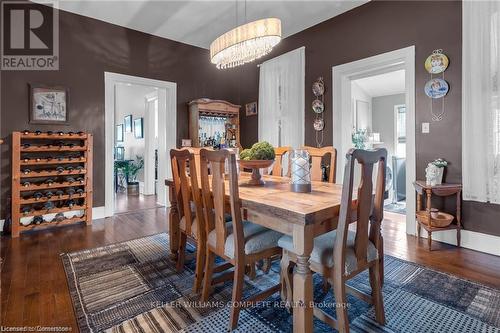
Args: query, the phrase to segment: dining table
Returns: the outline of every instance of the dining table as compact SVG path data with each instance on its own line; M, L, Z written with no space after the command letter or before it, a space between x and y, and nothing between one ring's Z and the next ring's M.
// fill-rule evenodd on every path
M267 175L262 176L265 184L257 186L248 184L251 174L241 172L239 176L239 195L242 208L245 212L247 220L292 237L293 241L294 251L297 255L296 268L293 275L293 332L313 332L313 279L309 261L313 247L314 237L330 231L336 229L340 210L342 186L338 184L323 182L312 182L312 191L308 193L299 193L291 191L290 178ZM176 260L179 244L179 214L172 179L168 179L164 182L169 188L169 199L170 203L169 220L170 249L172 258ZM354 222L357 203L355 198L352 204ZM229 186L225 188L229 197Z

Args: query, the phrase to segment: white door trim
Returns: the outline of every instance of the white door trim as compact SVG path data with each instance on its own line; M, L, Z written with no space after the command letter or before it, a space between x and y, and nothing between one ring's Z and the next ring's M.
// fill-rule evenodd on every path
M403 68L405 69L405 84L407 113L406 126L407 132L406 155L406 207L407 211L406 218L406 232L413 235L416 233L414 212L415 208L415 193L412 183L416 178L415 119L415 47L411 46L345 64L332 67L333 120L333 145L338 151L337 165L342 166L337 168L337 182L341 183L343 178L344 155L348 148L352 146L351 133L341 129L352 129L352 117L348 113L351 109L351 80Z
M169 149L176 147L176 118L177 114L176 103L176 83L109 72L104 72L105 90L105 213L106 217L114 215L114 179L113 174L114 154L115 96L115 85L118 83L129 83L137 85L152 86L158 88L158 93L159 103L158 108L159 112L158 119L159 124L158 143L158 178L160 183L165 179L171 177L171 168L167 157ZM157 200L159 204L169 206L168 193L165 186L158 186Z

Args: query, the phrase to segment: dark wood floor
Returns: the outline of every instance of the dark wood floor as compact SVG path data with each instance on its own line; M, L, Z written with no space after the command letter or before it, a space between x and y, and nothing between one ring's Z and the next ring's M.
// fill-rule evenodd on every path
M141 210L162 207L157 202L157 195L128 195L125 193L115 193L114 212L117 214Z
M96 247L161 232L167 232L167 212L165 208L156 208L116 215L111 218L94 221L93 226L78 225L26 234L16 239L11 239L5 236L1 238L1 256L3 260L1 280L1 326L37 325L48 326L71 326L74 331L78 331L74 316L63 267L58 254ZM386 253L401 258L419 263L446 272L494 286L500 286L500 258L465 249L461 249L435 242L435 251L427 252L426 241L418 242L414 237L405 235L405 224L399 214L386 214L383 229Z

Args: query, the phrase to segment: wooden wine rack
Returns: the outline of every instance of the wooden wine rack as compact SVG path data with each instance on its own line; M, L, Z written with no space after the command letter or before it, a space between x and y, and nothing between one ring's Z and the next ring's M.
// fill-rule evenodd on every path
M81 222L85 222L89 226L92 222L92 202L93 190L92 159L93 135L86 133L73 134L47 133L36 134L34 133L12 132L12 139L12 237L18 237L22 231L42 229ZM79 210L84 210L83 216L68 217L62 220L25 225L21 225L21 219L50 214L61 213ZM30 196L29 192L40 191L55 191L59 189L63 190L70 187L82 188L84 192L80 193L45 196L38 199ZM44 209L32 210L26 214L22 212L24 206L42 205L48 202L52 202L57 205L50 210ZM83 203L70 207L63 204L70 199L79 200L83 199ZM73 146L68 145L58 146L53 143L62 141L66 143L78 143ZM83 180L71 182L67 181L66 177L83 178ZM45 182L48 178L55 180L50 184ZM76 168L72 170L66 169L70 164ZM63 171L55 170L59 166L64 167ZM24 173L23 169L30 169L30 173ZM67 156L72 153L80 157ZM30 183L26 186L22 185L26 182ZM76 166L83 166L77 170ZM29 142L29 146L24 145Z

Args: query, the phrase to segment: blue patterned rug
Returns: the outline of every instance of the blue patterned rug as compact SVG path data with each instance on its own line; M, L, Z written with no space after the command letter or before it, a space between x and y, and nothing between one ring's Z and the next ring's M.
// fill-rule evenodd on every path
M185 271L179 275L175 269L175 263L168 258L169 250L168 235L164 233L117 244L61 255L63 261L78 324L81 332L201 332L219 332L226 331L229 315L227 304L231 298L232 282L227 283L216 288L208 304L200 304L198 295L192 293L194 262L187 262ZM350 327L352 332L437 332L448 333L467 332L500 333L500 291L389 256L385 256L385 282L383 290L387 323L384 327L376 324L373 307L348 295ZM238 332L291 332L292 317L281 305L279 294L275 294L257 306L241 311ZM246 280L245 295L246 297L277 283L279 278L279 263L275 262L268 275L259 271L255 280ZM333 291L323 292L321 276L314 275L314 302L335 317ZM348 283L362 291L370 292L368 277L365 272ZM315 332L332 332L331 328L315 318L314 325Z

